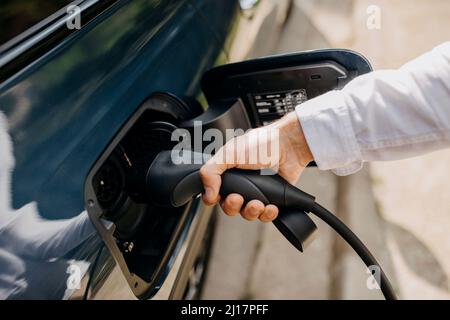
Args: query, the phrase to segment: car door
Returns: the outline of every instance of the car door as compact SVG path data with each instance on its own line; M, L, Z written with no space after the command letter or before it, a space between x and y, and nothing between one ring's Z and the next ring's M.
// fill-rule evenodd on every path
M177 287L177 296L183 297L190 269L202 250L202 241L209 238L208 230L211 213L197 202L164 217L164 211L141 204L119 207L124 219L105 221L115 228L114 246L108 246L89 214L91 203L85 196L85 182L92 169L130 118L148 105L176 101L171 115L154 110L148 114L148 121L155 122L172 117L173 121L196 116L203 108L195 99L200 93L200 80L203 72L215 65L222 56L222 45L189 1L124 1L85 1L26 2L4 1L1 6L3 30L0 63L0 128L1 165L0 182L0 297L4 299L32 299L133 298L169 298ZM112 213L123 199L120 195L120 171L114 171L118 163L113 161L105 173L107 180L102 180L104 205L110 204ZM142 148L159 148L158 134L147 136L144 128L131 143L137 152ZM121 265L125 256L134 269ZM233 17L222 15L224 23ZM80 29L75 23L80 18Z

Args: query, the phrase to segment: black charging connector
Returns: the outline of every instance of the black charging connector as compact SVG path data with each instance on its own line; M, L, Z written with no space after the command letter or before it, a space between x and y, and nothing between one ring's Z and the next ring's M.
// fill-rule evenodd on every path
M220 194L223 198L232 193L237 193L242 195L246 201L256 199L266 204L274 204L280 208L280 212L274 224L287 239L298 249L302 252L306 244L310 242L317 228L313 221L308 217L307 212L311 212L330 226L351 246L368 267L378 266L380 273L380 278L375 277L386 299L391 300L397 299L395 292L387 277L376 259L358 237L339 219L325 208L315 202L315 197L304 192L289 183L278 175L262 175L258 170L244 170L232 169L223 173ZM204 162L205 156L199 153L184 151L163 151L158 155L150 166L145 176L146 184L146 192L153 202L162 205L177 207L186 203L194 197L204 191L199 171Z

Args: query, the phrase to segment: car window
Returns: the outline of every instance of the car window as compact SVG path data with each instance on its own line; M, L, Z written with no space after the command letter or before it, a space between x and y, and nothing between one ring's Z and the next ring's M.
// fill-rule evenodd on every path
M69 0L2 0L0 4L0 46L17 36L37 23L61 9L73 1Z

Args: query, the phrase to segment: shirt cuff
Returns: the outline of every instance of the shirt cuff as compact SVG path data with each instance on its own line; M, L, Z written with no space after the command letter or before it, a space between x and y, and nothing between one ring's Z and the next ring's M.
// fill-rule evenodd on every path
M346 175L351 174L361 169L363 164L361 152L356 140L348 108L345 102L343 91L331 91L297 106L295 110L302 127L306 140L316 163L320 170L331 170L338 175Z

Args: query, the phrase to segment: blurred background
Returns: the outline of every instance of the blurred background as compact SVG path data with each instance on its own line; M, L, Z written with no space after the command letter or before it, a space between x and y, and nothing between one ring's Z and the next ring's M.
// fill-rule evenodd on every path
M315 194L320 202L340 216L371 249L380 262L403 299L449 299L450 253L450 149L407 160L366 164L362 172L346 177L338 177L329 172L321 172L314 168L306 170L298 185L306 191ZM450 38L450 0L370 0L261 0L248 12L249 17L240 22L245 33L237 35L242 41L231 50L231 57L237 59L322 48L348 48L358 51L368 58L374 69L396 68ZM238 217L230 218L222 214L220 216L203 299L382 299L381 291L368 289L366 283L368 276L365 266L346 244L324 224L316 220L319 228L318 238L300 255L278 232L271 224L250 223ZM256 1L242 1L244 5L250 6Z

